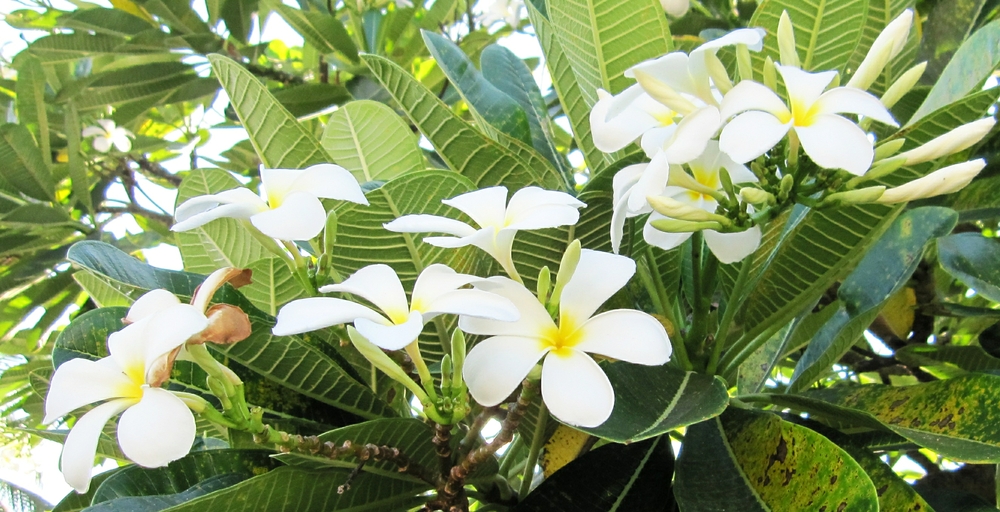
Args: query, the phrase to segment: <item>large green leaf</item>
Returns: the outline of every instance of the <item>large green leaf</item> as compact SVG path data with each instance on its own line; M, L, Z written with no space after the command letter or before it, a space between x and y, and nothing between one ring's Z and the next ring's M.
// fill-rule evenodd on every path
M87 493L81 494L74 492L68 493L52 510L52 512L78 512L83 510L90 506L94 495L101 484L105 480L119 471L123 470L126 467L119 467L100 473L93 475L90 488Z
M980 346L932 345L915 344L902 347L894 352L894 357L903 364L910 366L932 366L946 364L950 364L967 371L980 372L1000 371L1000 359L991 355Z
M220 14L231 36L241 42L246 43L253 24L253 13L257 10L258 0L223 0Z
M271 253L259 242L253 236L241 222L235 219L224 218L213 221L203 226L183 232L178 232L174 235L184 263L184 268L191 272L206 274L223 267L246 268L253 262L269 257ZM193 197L216 193L243 186L228 172L217 169L200 169L191 171L178 188L177 205ZM260 309L269 310L265 306Z
M519 104L527 116L528 125L530 129L532 146L564 174L570 173L565 160L560 154L556 146L552 123L548 113L548 107L528 66L510 50L495 43L484 50L480 60L483 77Z
M306 293L303 287L283 260L276 257L268 257L251 263L247 266L252 272L252 283L241 288L241 293L257 307L272 316L276 315L280 306L292 300L304 297Z
M564 178L548 162L529 147L513 139L501 137L504 143L494 141L462 120L432 92L424 87L414 78L390 60L372 55L363 55L362 60L432 144L449 167L468 178L478 187L483 187L503 184L513 190L529 185L537 185L550 189L565 189L567 185Z
M122 53L142 53L140 52L129 52L120 47L126 43L124 38L103 34L89 34L85 32L76 32L71 34L55 34L40 38L32 42L29 46L29 51L47 63L73 61L87 56L114 55Z
M58 20L59 25L81 31L88 31L115 36L135 36L154 27L151 23L144 19L120 9L111 9L95 7L95 8L82 9L62 15Z
M769 33L764 42L764 50L755 58L762 63L764 56L770 56L776 61L781 61L776 34L780 17L783 11L787 11L794 27L795 41L802 69L813 71L835 70L843 71L860 40L867 21L869 0L846 0L834 2L823 0L765 0L758 7L750 21L751 26L764 28Z
M924 101L907 123L911 124L925 116L941 108L957 101L976 90L1000 63L1000 20L996 20L982 28L965 41L952 58Z
M616 397L614 409L610 418L600 426L583 430L597 436L619 442L634 442L652 437L717 416L728 406L728 395L724 383L715 377L692 372L685 372L669 366L651 367L620 362L608 366L605 370L614 389Z
M530 493L526 499L518 504L513 510L519 512L563 511L588 512L643 511L663 510L671 500L669 483L673 472L674 460L668 437L663 436L630 445L608 444L586 454L560 469Z
M416 138L407 125L392 109L382 103L369 100L358 100L346 104L331 115L320 142L336 163L351 171L360 183L376 180L385 181L401 174L423 169L425 165L423 155Z
M563 111L569 120L576 146L580 149L591 172L595 174L612 162L611 156L602 152L595 147L592 138L589 117L591 108L581 90L581 85L572 67L550 22L544 13L538 11L533 2L528 2L527 7L535 31L546 58L545 63L552 78L552 86L560 100Z
M486 79L469 58L457 45L443 36L430 31L422 31L423 39L432 56L464 99L477 120L478 126L494 137L497 130L529 145L532 140L527 115L521 105Z
M51 164L51 157L48 115L46 110L45 99L46 78L40 59L26 52L16 59L17 63L18 79L15 86L18 123L30 131L37 141L44 159L47 163Z
M15 124L5 124L0 127L0 176L23 194L44 201L52 200L55 192L55 184L41 152L28 129L23 126Z
M666 18L660 3L654 0L640 0L629 2L617 0L547 0L547 14L560 45L580 83L580 92L590 107L597 103L597 89L603 89L613 94L621 91L631 85L631 80L624 76L624 72L630 67L643 61L664 55L672 49L672 40Z
M867 450L841 445L866 472L878 491L879 510L887 512L935 512L917 492L877 455Z
M943 268L954 277L974 290L979 294L995 302L1000 300L1000 263L997 259L997 255L1000 250L1000 243L991 238L987 238L978 233L960 233L943 238L938 241L938 258Z
M315 47L320 53L327 54L339 52L353 62L358 63L358 49L340 20L333 16L316 10L308 11L293 8L274 1L269 7L273 9L299 33L307 43Z
M262 83L241 65L223 55L209 55L209 60L217 77L229 96L231 102L264 166L268 168L303 168L313 164L328 163L331 159L314 135L302 125L270 94Z
M272 92L275 99L293 116L297 118L311 115L321 111L325 111L336 105L344 104L353 98L345 86L326 83L306 83L290 87L284 87L277 89Z
M209 34L211 30L198 13L192 8L191 3L186 0L145 0L139 2L141 6L170 26L173 32L179 32L183 34Z
M783 421L776 415L732 408L721 416L688 428L677 465L674 494L682 510L689 511L735 510L750 512L763 511L823 510L879 511L876 488L861 467L843 450L819 434L807 428Z
M308 336L271 336L270 331L275 319L260 311L239 294L227 288L220 297L222 301L236 305L245 311L251 319L253 334L245 340L228 346L211 345L211 348L283 387L354 414L368 418L393 415L386 405L365 386L351 376L330 356L320 350ZM71 262L100 277L123 294L134 299L150 289L164 288L182 296L190 296L204 277L194 274L159 269L141 263L109 245L98 242L86 241L75 244L70 250L67 257Z
M269 455L274 452L267 450L237 450L223 449L194 452L163 467L155 468L145 468L135 465L119 471L101 483L91 502L95 505L124 497L147 496L179 493L213 476L235 474L247 478L265 473L281 465ZM120 507L114 507L118 510L127 510Z
M1000 461L1000 435L995 427L1000 403L996 390L1000 384L1000 377L986 374L969 374L952 379L903 387L877 385L852 386L846 385L820 390L811 390L799 395L782 395L774 397L776 403L834 418L855 418L855 424L869 426L873 423L879 424L921 446L926 447L952 460L977 463L995 463Z
M120 106L136 102L151 106L165 99L185 85L199 79L192 67L180 62L162 62L138 65L109 71L91 77L85 82L80 82L84 87L74 89L70 86L60 92L60 99L73 98L78 109L82 111L104 109L108 105Z
M926 207L910 210L897 217L885 234L880 238L838 289L838 296L842 303L841 309L817 332L797 364L789 386L791 392L807 388L821 376L854 345L878 314L885 302L907 282L921 260L926 246L932 239L949 234L957 222L957 215L953 210L937 207Z
M217 475L206 479L181 492L166 494L158 494L143 496L130 496L112 499L86 508L86 512L158 512L235 484L253 475L234 473Z

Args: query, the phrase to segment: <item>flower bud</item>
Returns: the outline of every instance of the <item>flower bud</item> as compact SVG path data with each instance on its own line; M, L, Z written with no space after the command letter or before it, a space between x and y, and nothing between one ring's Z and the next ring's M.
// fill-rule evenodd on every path
M666 13L673 17L679 18L684 16L690 8L690 0L660 0L660 4Z
M707 71L715 86L719 91L723 95L727 93L733 88L733 84L724 65L714 52L704 52L704 55Z
M781 179L779 186L779 194L778 196L782 201L788 198L789 195L794 184L794 178L789 174L785 174Z
M639 69L634 69L633 72L635 78L645 92L657 101L673 110L682 116L687 115L694 111L697 107L688 100L683 97L667 84L655 78L651 75Z
M913 13L912 9L907 9L886 26L873 43L868 53L853 75L847 86L865 90L875 81L882 72L886 64L902 50L906 42L913 19Z
M828 196L820 203L819 207L828 207L841 206L855 204L865 204L875 202L882 196L886 189L884 186L874 186L860 189L834 193Z
M985 137L996 123L994 117L988 117L958 127L916 148L898 155L900 157L905 157L905 166L929 161L967 149Z
M771 204L775 204L775 197L771 194L758 188L752 187L745 187L740 190L739 195L745 202L756 205Z
M777 91L777 74L775 65L770 56L766 56L762 72L764 85L774 91Z
M752 62L748 46L745 44L736 44L736 52L738 69L741 80L753 80L753 75Z
M885 204L892 204L952 193L960 190L970 183L975 176L985 167L986 163L984 159L977 159L942 168L923 177L894 188L888 189L877 202Z
M363 356L377 368L394 380L401 383L417 397L423 403L429 403L427 392L403 371L401 367L397 364L377 346L365 338L352 326L348 326L347 330L350 341L359 352Z
M793 26L787 11L783 11L780 17L777 32L780 60L782 65L789 66L800 67L801 66L797 52Z
M463 331L459 329L455 329L452 334L451 341L451 357L454 368L452 378L452 387L456 392L456 396L459 396L465 392L465 384L463 378L463 369L466 357L467 345Z
M716 222L693 222L671 219L658 219L652 221L651 225L655 228L661 231L675 233L695 232L707 229L716 230L722 230L722 225Z
M540 270L537 281L536 294L540 303L545 304L548 299L548 295L551 290L551 272L547 265Z
M557 305L560 299L562 290L573 275L579 262L581 253L581 245L580 240L576 239L569 244L562 257L556 279L555 285L549 303L550 307Z
M874 161L876 162L890 157L899 151L905 143L905 139L901 138L882 143L875 148Z
M880 99L882 103L887 109L893 106L914 87L922 76L927 66L927 62L923 62L914 66L908 70L895 81L886 91Z
M731 224L731 221L727 218L696 207L691 206L666 196L648 196L647 201L655 211L673 219L694 222L711 222L726 226Z

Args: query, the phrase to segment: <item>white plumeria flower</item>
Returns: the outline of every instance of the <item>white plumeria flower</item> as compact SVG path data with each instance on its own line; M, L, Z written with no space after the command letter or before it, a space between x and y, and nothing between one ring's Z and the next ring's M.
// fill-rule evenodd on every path
M495 277L474 284L477 288L502 295L516 304L521 313L519 321L507 323L461 316L459 326L467 333L492 336L475 345L468 354L463 369L464 378L474 399L486 407L498 405L510 395L541 359L541 392L544 402L552 414L561 421L574 426L597 427L611 415L615 400L614 391L606 375L588 353L644 365L662 365L670 359L671 347L665 328L654 317L640 311L620 309L593 315L599 307L630 280L636 269L634 261L627 257L583 249L574 273L561 292L558 326L537 298L521 284L502 277Z
M684 16L690 8L690 0L660 0L661 5L665 12L671 16L679 18Z
M809 73L796 67L777 65L777 69L783 78L790 102L791 109L769 88L759 83L745 80L736 85L723 99L721 111L723 119L736 115L723 129L720 138L720 148L737 162L745 163L762 155L776 145L790 130L794 132L806 154L818 165L824 168L843 169L855 175L863 175L870 167L874 157L873 145L865 132L855 123L837 114L846 113L862 115L891 126L899 126L877 98L859 89L847 87L838 87L825 91L836 75L836 71Z
M343 167L333 164L317 164L303 170L283 169L261 169L260 174L266 201L246 188L235 188L215 194L194 197L179 205L175 212L176 225L172 226L171 231L187 231L201 226L213 220L224 217L249 220L254 227L267 236L281 240L310 240L319 234L326 224L327 213L319 198L344 200L366 205L368 201L354 176Z
M498 261L507 273L516 280L521 280L513 263L511 252L516 231L550 228L575 224L579 218L578 209L586 205L567 193L542 189L538 187L526 187L515 192L507 204L507 187L498 186L478 190L460 195L442 202L467 214L480 228L475 228L463 222L445 217L421 214L403 216L383 225L387 230L398 232L439 232L453 235L448 237L427 237L422 241L438 247L455 248L473 245L485 251Z
M169 355L208 326L209 321L198 307L180 303L176 296L164 290L153 290L139 298L130 309L125 320L133 323L108 337L109 357L94 361L79 358L70 360L59 366L52 378L45 404L45 423L51 422L82 406L98 402L104 402L80 417L66 438L61 461L61 468L66 482L82 494L89 489L92 468L99 437L106 423L119 413L123 413L118 423L117 438L126 457L143 467L158 467L185 456L190 450L196 431L194 415L179 397L159 387L169 376Z
M606 91L598 91L599 100L592 111L590 119L595 146L603 152L617 152L641 136L641 146L650 158L661 149L666 151L669 163L684 163L698 157L705 144L718 130L721 120L717 106L719 98L709 71L709 59L714 57L719 48L743 43L755 52L761 50L764 32L760 29L740 29L698 47L689 55L682 52L673 52L662 57L638 64L625 72L626 76L635 78L641 82L612 97Z
M988 117L962 125L915 148L895 156L895 158L901 157L905 159L903 165L908 166L926 162L967 149L981 140L992 130L996 123L995 117Z
M648 164L638 164L626 167L615 176L613 182L614 207L611 225L611 237L613 249L617 254L620 248L625 220L646 213L650 214L643 230L644 240L651 245L668 250L680 245L690 237L692 233L669 233L658 230L651 225L652 221L667 218L651 209L647 198L653 196L664 196L713 213L719 204L712 196L683 186L684 181L691 180L699 186L712 190L721 190L720 169L726 169L733 183L758 182L756 176L742 164L737 163L720 151L716 141L709 141L702 155L687 164L693 175L686 175L679 165L671 165L659 154ZM712 230L703 230L706 242L715 255L724 263L740 261L759 247L761 231L755 226L747 230L735 233L723 233Z
M124 153L130 151L132 147L132 141L129 139L136 137L133 133L127 129L117 126L113 120L107 119L96 120L100 126L90 126L83 129L82 134L83 137L94 137L92 144L93 148L98 151L106 154L110 149L112 145L120 151Z
M913 20L913 9L906 9L883 29L870 48L864 59L845 86L866 90L880 75L888 62L902 51L906 43Z
M931 173L927 175L894 188L887 189L877 201L884 204L892 204L904 202L957 192L969 184L987 164L983 158L974 160L948 166Z
M280 309L272 333L280 336L300 333L351 322L361 335L376 345L387 350L399 350L416 341L425 323L440 314L458 314L484 317L504 321L516 320L520 315L514 305L502 297L479 290L460 288L482 278L457 272L443 264L429 265L417 278L409 305L402 285L395 271L387 265L377 264L362 268L340 284L321 287L320 292L346 292L362 297L377 307L381 312L351 301L329 297L318 297L295 300Z
M521 18L521 10L524 4L523 0L482 0L476 4L475 9L479 16L479 21L483 26L488 27L498 21L503 21L511 27L516 29L519 25Z

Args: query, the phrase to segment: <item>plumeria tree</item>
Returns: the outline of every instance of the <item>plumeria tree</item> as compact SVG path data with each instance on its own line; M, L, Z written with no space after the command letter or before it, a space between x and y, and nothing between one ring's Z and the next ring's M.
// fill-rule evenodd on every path
M6 22L32 39L3 69L0 138L0 337L3 432L11 442L61 441L61 471L75 491L54 506L9 483L2 489L21 510L321 511L442 510L916 511L985 510L997 503L996 465L1000 463L1000 312L1000 250L995 239L1000 203L992 159L1000 23L990 2L831 0L827 2L698 0L481 0L299 2L115 0L112 7L81 2L68 12L46 4L6 14ZM301 47L258 40L262 24L278 16L305 40ZM146 264L142 251L162 242L179 248L183 271ZM220 127L244 129L248 139L208 159ZM176 203L157 211L151 188L176 190ZM541 58L521 59L508 46L537 41ZM142 233L115 237L118 219L133 219ZM110 472L93 470L101 459L119 462Z

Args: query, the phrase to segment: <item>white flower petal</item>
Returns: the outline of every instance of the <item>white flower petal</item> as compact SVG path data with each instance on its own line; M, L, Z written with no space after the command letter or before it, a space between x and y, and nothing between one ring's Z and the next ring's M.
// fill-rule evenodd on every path
M360 334L374 344L386 350L399 350L409 345L417 339L424 326L424 321L422 315L419 311L412 311L403 323L392 325L386 325L379 322L374 322L364 318L355 319L354 325Z
M183 344L190 338L208 327L208 320L202 311L194 306L187 304L180 304L161 311L149 317L149 322L145 329L146 345L146 366L150 365L158 358L172 351Z
M606 375L592 358L580 351L570 349L564 354L549 353L543 361L541 383L542 397L551 414L562 422L573 426L594 427L601 425L610 417L615 401L614 391Z
M314 297L303 299L295 300L283 306L278 312L276 325L272 328L272 333L276 336L286 336L321 329L335 325L353 322L359 318L363 318L382 323L388 323L388 320L369 308L353 302L338 298L324 297Z
M185 456L190 450L196 434L196 426L193 414L183 402L169 391L158 388L146 388L140 401L125 411L118 423L118 440L124 454L131 460L143 467L159 467Z
M691 94L695 92L696 88L689 73L689 56L683 52L672 52L658 58L645 61L630 68L624 72L626 77L634 78L637 70L647 74L652 78L665 84L676 91Z
M704 230L703 234L706 244L722 264L729 264L741 261L754 252L759 247L761 240L761 231L758 226L754 226L744 231L735 233L722 233L712 230Z
M45 403L45 417L42 423L49 423L85 405L112 398L122 397L124 392L133 386L132 381L125 376L117 363L109 357L94 361L78 358L67 361L58 367L52 377Z
M463 369L463 377L474 400L482 405L489 407L499 404L508 398L548 349L539 339L515 336L495 336L482 341L473 347L467 355Z
M477 281L474 285L477 289L497 294L511 301L517 308L521 316L516 322L507 322L467 316L460 316L459 326L462 330L470 334L493 335L536 336L547 330L556 329L555 324L545 309L539 302L536 296L519 283L504 277L497 276L481 281Z
M684 16L687 12L690 6L690 0L660 0L660 3L665 12L671 16L679 18Z
M816 118L811 126L795 128L803 150L816 164L824 168L843 169L857 176L863 175L871 166L874 156L874 150L871 142L864 131L854 123L838 115L821 115Z
M660 365L668 362L672 350L666 330L660 322L650 315L640 311L620 309L604 312L593 317L580 326L581 339L573 348L580 351L599 354L616 359L644 365Z
M616 201L614 206L610 229L610 234L613 252L619 254L622 239L624 235L624 225L628 217L628 201L631 196L624 196Z
M507 229L528 230L549 228L575 224L579 217L578 208L587 206L573 196L564 192L547 190L533 186L520 189L514 193L509 202L506 209L503 227Z
M719 141L721 150L730 156L735 162L744 163L754 159L772 149L785 135L791 126L782 123L774 116L767 112L751 111L741 114L729 122L722 131Z
M299 240L309 240L317 236L326 225L327 213L320 200L315 196L305 192L292 192L285 197L285 201L277 208L262 212L250 217L250 222L265 235L276 239L292 241Z
M129 131L122 129L118 129L113 132L110 139L113 144L119 151L124 152L130 151L132 147L132 142L129 137Z
M634 84L618 94L613 96L605 90L600 88L597 89L598 101L594 108L597 109L599 104L605 111L605 116L596 120L601 124L607 123L619 115L626 109L633 105L645 92L639 84ZM628 70L624 73L630 78L634 78ZM606 99L610 99L612 101L601 103Z
M503 226L505 216L507 192L506 187L496 186L465 193L450 199L443 200L442 203L455 208L465 213L470 217L481 227L494 227L499 228Z
M691 233L687 232L681 233L673 233L661 231L652 226L652 221L666 217L656 212L652 212L643 228L643 236L645 241L649 244L665 250L669 250L678 247L691 237Z
M640 145L647 157L652 158L660 151L664 145L674 134L678 127L677 123L668 126L653 128L645 131L641 138Z
M496 294L474 289L460 289L438 296L423 312L426 319L441 314L453 314L492 319L511 322L519 319L520 313L514 304L508 299Z
M723 121L737 114L750 110L757 110L770 113L776 117L790 116L790 112L784 102L770 89L762 84L748 80L743 80L725 95L721 103L720 114Z
M575 271L563 290L560 300L560 322L565 323L569 320L581 323L591 317L600 306L619 290L627 284L636 271L636 264L631 258L615 254L583 249Z
M680 123L670 139L665 142L663 148L667 162L674 164L681 164L689 162L701 155L710 139L714 136L721 123L719 110L713 106L706 106L699 109L685 117Z
M794 66L786 66L778 64L776 68L783 78L790 101L798 103L806 107L813 105L818 99L837 74L836 70L816 73L811 73Z
M404 233L437 232L445 233L459 237L465 237L470 236L476 233L476 229L463 222L445 217L422 214L404 215L382 226L389 231Z
M609 153L623 149L641 136L646 131L661 125L660 121L631 102L620 111L609 118L609 111L618 97L612 97L603 91L599 91L599 100L590 113L590 121L593 140L595 147L604 152ZM638 92L643 92L639 87Z
M111 401L94 408L78 420L67 436L63 448L60 465L65 481L79 493L86 493L89 489L93 466L100 435L104 427L110 419L133 404L135 400L120 399Z
M92 142L93 148L99 152L106 153L110 150L111 146L111 139L104 135L101 135L94 138Z
M107 343L111 357L122 371L137 383L144 382L147 362L147 355L150 341L146 329L153 317L148 317L137 322L128 325L124 328L109 335Z
M665 153L661 151L656 154L643 171L641 176L631 190L628 201L628 209L632 212L636 212L641 211L648 206L647 197L661 195L665 188L669 177L670 167Z
M100 119L96 121L104 130L106 134L110 135L113 131L114 132L117 126L113 120L109 119Z
M760 51L763 45L763 39L766 34L765 30L761 28L745 28L731 31L723 36L707 42L692 51L692 54L738 44L746 44L751 51Z
M410 310L402 284L394 270L386 264L375 264L361 268L341 283L323 287L319 290L324 293L333 292L343 292L355 294L367 300L382 310L395 323L404 322Z
M612 184L613 190L613 200L617 203L627 195L643 174L649 163L639 163L630 165L617 172L613 178Z
M126 316L126 321L132 323L152 315L173 306L181 304L180 300L172 293L164 289L156 289L148 292L143 295L132 304Z
M290 193L296 180L305 173L305 170L295 169L269 169L261 167L260 172L262 188L271 204L271 208L276 206L272 201L283 202L286 195Z
M819 114L850 113L864 116L894 127L898 125L889 112L878 98L862 90L849 87L837 87L822 94L809 111Z
M267 204L251 191L242 187L225 191L217 194L194 197L179 205L175 211L175 218L178 222L170 229L174 231L185 231L199 227L213 220L224 217L228 218L247 219L256 214L268 209Z
M446 265L438 263L426 267L418 276L412 292L412 309L418 309L418 302L423 306L427 306L441 296L482 278L472 275L459 273ZM428 309L420 308L422 312L426 313Z
M82 137L86 138L90 137L106 135L106 131L101 127L95 126L87 126L82 131Z
M365 205L369 204L356 178L344 168L338 165L326 163L314 165L305 169L303 173L293 181L288 192L306 192L318 198L323 198L344 200Z

